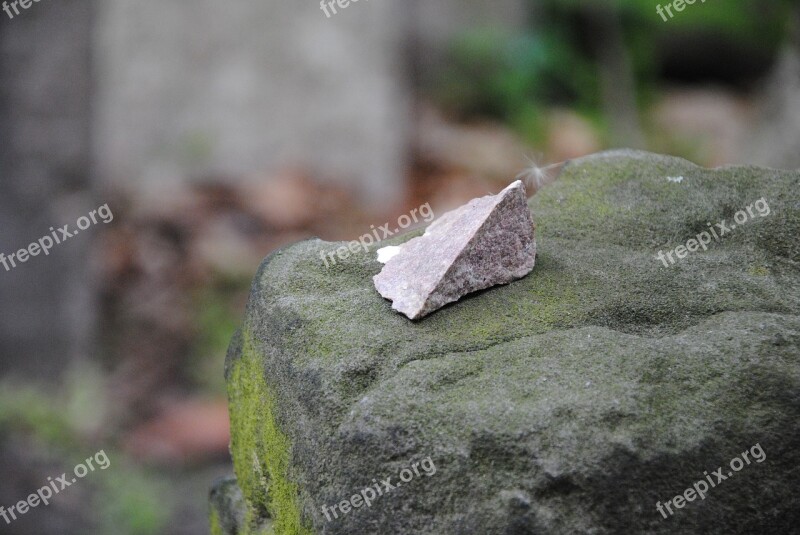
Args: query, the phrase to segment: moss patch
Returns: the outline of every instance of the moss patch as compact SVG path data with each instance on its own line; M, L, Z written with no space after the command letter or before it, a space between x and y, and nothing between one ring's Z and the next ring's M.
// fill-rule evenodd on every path
M210 520L209 518L211 535L225 535L221 527L219 515L216 510L212 509L210 512Z
M254 532L259 518L267 516L274 519L274 532L283 535L299 535L312 533L302 522L298 498L298 486L290 479L289 466L291 451L291 442L280 429L275 416L275 398L265 380L263 370L248 333L244 332L242 336L242 349L240 358L231 365L229 384L229 397L231 420L231 450L238 481L248 505L247 525L250 533Z

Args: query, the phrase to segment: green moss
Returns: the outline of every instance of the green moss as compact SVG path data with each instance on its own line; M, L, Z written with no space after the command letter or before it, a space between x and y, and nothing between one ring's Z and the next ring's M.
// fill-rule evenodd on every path
M220 367L231 337L238 327L239 317L238 303L241 296L246 290L248 282L232 278L227 279L220 276L193 297L195 314L194 321L197 332L196 341L192 350L192 365L189 371L192 380L203 389L216 393L225 393L225 384L220 375L216 372Z
M770 272L768 268L764 266L753 265L748 268L748 274L755 276L764 277L769 276Z
M275 416L275 398L266 382L258 357L248 333L244 331L241 358L233 363L229 383L229 398L231 418L231 450L238 481L248 505L247 524L252 534L259 518L268 516L274 519L274 532L283 535L310 534L311 530L302 522L298 497L298 486L289 477L291 442L280 429Z
M109 451L108 456L112 461L111 469L101 474L103 479L97 480L103 490L93 501L92 507L101 522L99 532L123 535L153 535L164 532L177 503L174 497L174 488L170 487L170 482L154 471L144 470L119 453Z
M225 535L222 529L220 521L219 515L216 510L212 508L210 512L210 527L211 535Z

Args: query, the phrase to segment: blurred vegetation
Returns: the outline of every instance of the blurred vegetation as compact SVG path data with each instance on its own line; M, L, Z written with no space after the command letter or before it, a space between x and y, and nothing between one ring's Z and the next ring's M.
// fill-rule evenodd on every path
M0 442L11 439L27 444L26 449L40 464L42 480L56 473L45 472L48 466L56 466L62 471L67 471L103 448L114 470L95 469L80 486L91 495L90 501L82 506L83 510L90 511L97 524L97 532L124 535L151 535L163 533L170 513L166 484L160 475L131 461L120 450L112 450L99 436L103 421L103 408L109 406L102 390L103 381L98 372L82 366L72 371L63 392L55 392L50 388L6 380L0 382Z
M540 144L543 134L542 110L549 106L568 106L588 119L603 133L608 118L604 116L600 76L603 68L598 59L598 43L607 37L597 23L600 16L609 12L620 22L623 40L630 56L639 107L647 104L663 79L666 55L681 39L689 43L685 51L704 54L698 42L724 42L729 50L746 51L753 57L773 58L787 36L789 13L794 1L729 0L692 4L666 23L656 12L657 2L646 0L621 0L609 2L598 0L544 0L532 2L535 21L528 29L517 31L489 28L472 31L455 39L451 46L448 67L432 79L423 81L423 93L439 107L458 119L492 118L510 125L529 143Z
M513 127L530 141L538 141L542 134L541 110L544 103L568 103L588 113L597 108L597 81L592 64L578 54L565 32L566 28L554 28L543 33L533 32L511 33L506 30L494 29L476 30L460 37L453 43L449 65L430 86L428 92L438 106L462 119L485 117L500 119Z
M250 285L250 280L217 274L211 282L196 291L193 299L195 314L194 321L195 335L195 343L192 349L191 379L204 392L226 396L226 387L223 373L224 361L230 341L240 324L241 310L239 304L247 295Z

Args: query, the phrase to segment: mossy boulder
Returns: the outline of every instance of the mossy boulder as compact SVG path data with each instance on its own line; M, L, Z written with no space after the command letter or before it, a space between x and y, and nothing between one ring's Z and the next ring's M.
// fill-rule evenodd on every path
M396 313L374 289L371 278L382 269L373 252L353 255L328 269L319 255L341 245L312 239L276 252L265 260L255 278L243 327L231 346L226 367L232 428L231 450L245 505L240 533L254 532L259 522L271 517L275 533L373 534L680 533L789 533L800 524L800 189L800 173L745 167L707 170L678 159L637 152L611 152L567 163L557 181L529 202L537 225L538 256L535 270L524 279L470 296L415 323ZM748 451L750 463L665 519L655 508L699 481ZM719 222L731 222L750 205L749 221L667 267L656 255L676 248ZM331 516L330 508L389 477L394 489L364 505ZM766 216L752 207L762 198L770 210ZM427 459L436 467L432 475L417 468ZM756 444L766 455L761 462L751 461Z

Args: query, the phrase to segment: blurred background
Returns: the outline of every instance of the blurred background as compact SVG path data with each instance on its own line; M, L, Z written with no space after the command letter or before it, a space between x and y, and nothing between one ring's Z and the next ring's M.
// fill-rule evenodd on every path
M0 11L0 251L8 255L107 202L114 218L13 269L0 271L0 504L8 507L103 448L111 468L95 472L9 525L0 519L0 534L207 534L207 493L213 479L231 473L223 365L226 346L242 317L251 280L262 258L278 247L316 235L327 240L353 239L427 202L437 214L506 185L533 160L546 165L613 147L637 148L681 156L705 166L749 163L791 169L800 167L800 3L787 0L714 0L693 3L664 21L652 0L419 0L358 2L328 18L315 1L289 2L186 0L45 0L10 18Z

